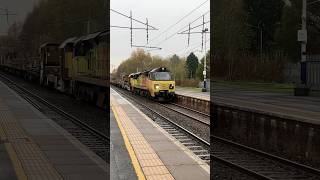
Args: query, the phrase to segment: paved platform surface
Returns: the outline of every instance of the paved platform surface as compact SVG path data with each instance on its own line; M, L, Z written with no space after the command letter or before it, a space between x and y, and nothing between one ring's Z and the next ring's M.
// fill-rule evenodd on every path
M263 111L275 113L281 115L290 117L313 123L320 124L320 97L313 97L309 96L305 97L294 96L291 94L257 91L241 90L233 88L221 86L215 86L213 83L212 96L214 102L221 102L244 107L255 109Z
M131 161L130 161L138 178L143 179L157 180L161 179L166 180L174 179L181 180L207 180L210 178L209 173L210 169L208 165L190 151L178 141L166 132L159 126L129 102L111 88L110 94L111 106L113 112L122 136L128 153L130 157Z
M124 140L122 136L116 120L113 113L112 109L110 109L110 179L113 180L134 180L138 179L133 166L132 163L127 163L131 161L129 154L126 148Z
M0 171L7 171L6 175L1 173L1 178L10 179L15 176L19 179L41 180L45 179L60 180L58 179L78 180L87 179L102 180L109 179L109 165L82 144L70 134L50 119L45 116L30 104L1 82L0 83L0 135L1 141L0 145L1 149L0 154L1 159L0 164L7 163ZM12 170L14 168L14 174Z
M176 89L175 93L179 95L187 96L195 98L204 100L209 101L210 101L210 92L201 92L201 89L199 88L188 88L180 87L176 87Z
M0 180L18 180L15 172L14 167L12 163L8 152L6 148L8 148L7 145L4 144L4 142L0 142Z

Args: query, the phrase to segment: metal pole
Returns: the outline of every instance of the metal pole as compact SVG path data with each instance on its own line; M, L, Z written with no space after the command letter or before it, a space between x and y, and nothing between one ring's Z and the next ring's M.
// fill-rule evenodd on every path
M307 1L305 0L303 0L302 9L302 29L303 31L307 31L307 27L305 26L307 26L306 21L307 23L307 14L306 16L307 8ZM306 60L306 49L307 41L302 41L301 44L301 62L305 62Z
M206 32L205 35L205 49L204 47L205 51L204 62L204 73L205 71L204 76L204 89L206 89Z
M202 31L202 39L201 50L203 50L203 39L204 27L205 23L204 19L204 15L203 14L203 18Z
M263 49L263 31L261 26L260 28L260 56L262 59Z
M301 71L300 73L301 85L306 85L307 78L306 75L307 74L306 70L306 53L307 39L303 39L301 42ZM302 17L301 15L302 23L302 29L301 27L302 32L305 32L307 36L307 14L306 16L307 8L307 0L302 0Z
M191 29L190 25L189 23L189 25L188 38L188 46L189 48L190 36L190 27Z
M146 24L147 38L147 45L149 41L149 30L148 26L149 28L148 23L148 19L146 17Z
M204 40L205 38L205 47L204 51L205 49L204 64L204 69L203 73L204 77L204 82L203 80L204 85L202 91L205 92L207 91L206 84L206 71L207 73L206 68L206 31L208 31L207 27L206 29L203 30L203 32L205 36Z
M133 42L133 38L132 35L133 37L132 26L132 11L130 11L130 38L131 48L133 43L132 40Z

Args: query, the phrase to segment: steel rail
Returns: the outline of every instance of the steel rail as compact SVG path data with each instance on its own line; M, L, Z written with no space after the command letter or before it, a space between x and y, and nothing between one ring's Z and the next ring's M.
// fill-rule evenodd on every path
M196 118L188 114L182 112L170 107L163 105L165 104L158 103L158 105L159 105L166 108L176 112L189 118L195 120L193 121L201 122L199 123L204 124L210 126L210 122L207 122ZM177 106L188 110L191 110L186 108L185 108L182 106ZM193 111L196 112L198 111ZM201 115L203 115L202 113ZM209 116L210 118L210 115Z
M130 97L124 93L119 91L120 90L113 89L116 91L120 93L133 101L138 104L142 106L148 110L149 111L155 114L163 119L176 127L195 139L201 143L208 147L210 147L210 142L208 142L195 134L194 133L190 131L178 124L174 122L168 118L144 104L138 101L131 97Z
M21 86L14 82L10 79L0 74L0 77L4 79L25 93L31 96L40 102L44 104L50 108L54 110L61 115L66 117L79 126L80 126L88 131L92 134L98 136L98 137L107 141L110 141L110 138L101 132L95 129L89 125L82 121L70 114L64 111L58 107L50 103L41 97L33 93ZM29 102L30 98L29 100L26 100Z
M214 155L210 155L210 158L214 164L214 162L219 162L227 166L237 170L243 173L258 179L265 180L273 180L273 179L263 175L255 172L251 170L238 165L229 161Z
M190 111L192 111L196 113L200 114L204 116L210 117L210 114L205 113L200 111L195 110L191 108L180 105L175 103L170 103L173 105L186 109Z
M276 161L289 166L294 167L301 170L320 176L320 170L309 166L292 161L275 155L268 153L264 152L260 150L243 145L223 138L212 135L210 136L215 140L220 142L226 144L233 146L236 148L243 150L247 152L250 152L266 158L272 160Z

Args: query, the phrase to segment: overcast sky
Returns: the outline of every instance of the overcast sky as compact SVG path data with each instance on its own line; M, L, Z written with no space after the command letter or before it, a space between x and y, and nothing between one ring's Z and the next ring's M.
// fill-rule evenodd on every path
M2 8L8 9L9 11L9 13L16 14L16 15L11 16L10 14L9 19L9 25L8 25L6 16L1 15L0 18L0 32L2 35L7 33L8 26L15 22L23 22L27 14L27 13L31 12L35 4L41 0L0 0L0 14L4 14L5 12Z
M124 14L129 15L132 10L133 17L144 22L148 19L150 25L160 29L157 31L149 31L149 42L148 46L157 46L162 48L162 50L154 50L149 52L153 55L159 55L163 57L167 57L177 53L180 56L187 56L191 51L195 51L196 55L200 58L203 56L204 52L201 53L201 34L192 34L190 37L190 45L188 46L188 35L178 35L177 32L183 27L182 31L188 29L188 24L206 13L205 17L205 21L210 21L210 1L202 0L111 0L111 8ZM118 66L122 61L126 60L134 49L130 47L130 30L128 29L111 28L111 40L110 44L111 48L111 68ZM130 26L130 20L111 11L110 13L111 23L110 21L111 26ZM133 45L146 45L146 30L134 30L133 35ZM201 4L204 4L176 25L169 30L163 33L166 29L177 22ZM192 27L199 25L203 22L202 21L202 17L190 25ZM210 47L209 39L211 34L207 34L207 49L211 48ZM134 23L132 27L145 27L143 24ZM199 27L190 31L201 31L202 27ZM204 26L207 27L210 32L209 23ZM164 41L164 40L174 34L174 36Z

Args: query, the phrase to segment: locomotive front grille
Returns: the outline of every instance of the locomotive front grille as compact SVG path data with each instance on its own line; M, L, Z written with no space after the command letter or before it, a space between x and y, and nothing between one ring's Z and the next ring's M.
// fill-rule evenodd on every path
M168 85L165 84L161 84L160 87L162 89L168 89Z

